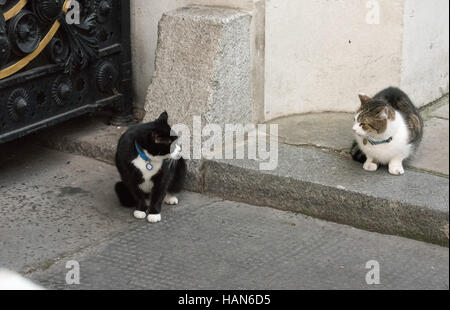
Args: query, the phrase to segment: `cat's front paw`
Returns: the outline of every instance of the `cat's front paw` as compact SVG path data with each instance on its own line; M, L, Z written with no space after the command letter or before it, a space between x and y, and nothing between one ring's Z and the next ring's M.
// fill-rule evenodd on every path
M404 174L405 172L403 166L391 165L389 167L389 173L393 175L399 176Z
M150 223L157 223L161 221L161 214L149 214L147 217L147 221Z
M136 219L145 219L147 215L146 212L136 210L133 214Z
M173 196L167 195L164 200L164 203L168 205L177 205L179 202L177 197Z
M378 170L378 164L371 162L366 162L363 167L364 169L365 170L370 172L374 172Z
M175 160L179 160L181 158L181 154L182 148L179 144L175 145L175 147L174 151L170 154L170 158Z

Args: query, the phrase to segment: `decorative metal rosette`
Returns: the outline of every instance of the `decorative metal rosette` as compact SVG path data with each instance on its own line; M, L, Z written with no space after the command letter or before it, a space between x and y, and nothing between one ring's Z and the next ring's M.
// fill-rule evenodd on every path
M38 22L38 18L32 12L25 10L21 10L9 23L9 30L8 32L10 41L12 42L14 52L20 55L32 53L39 45L41 38L41 32L39 28Z
M97 86L100 91L105 93L109 92L115 88L119 77L119 73L113 64L109 61L103 61L98 65L97 70L96 78Z
M63 64L66 62L70 52L68 44L66 42L63 38L59 36L55 36L50 42L48 46L47 47L47 54L50 59L53 63L59 64Z
M34 0L32 1L33 5L33 9L37 16L38 16L42 23L48 24L54 22L54 21L61 13L61 9L64 3L64 0Z
M7 107L9 118L14 121L19 121L25 114L28 108L29 102L29 96L26 90L22 88L18 88L12 92L8 99Z
M73 89L73 85L71 80L69 76L65 75L59 75L55 80L52 85L51 94L53 102L57 104L59 106L63 106L68 102Z

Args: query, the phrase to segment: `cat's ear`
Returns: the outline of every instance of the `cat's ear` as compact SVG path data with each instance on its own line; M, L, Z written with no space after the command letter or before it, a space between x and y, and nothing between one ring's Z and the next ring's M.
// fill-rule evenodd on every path
M359 94L359 98L361 102L361 106L364 106L368 104L368 103L373 99L368 96L364 94Z
M166 122L167 124L168 120L168 114L166 111L164 112L159 116L158 121L161 122Z

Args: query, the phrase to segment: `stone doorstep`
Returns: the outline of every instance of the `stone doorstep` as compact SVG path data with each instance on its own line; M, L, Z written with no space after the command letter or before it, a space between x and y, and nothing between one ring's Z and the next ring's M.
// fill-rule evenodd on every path
M424 106L421 110L422 115L426 121L432 118L439 118L448 120L449 118L449 94L446 94L441 98L429 104Z
M445 105L439 108L434 111L433 110L432 117L433 117L445 119L449 120L449 106L447 102L447 105Z
M249 160L237 161L188 160L189 180L186 186L186 190L213 195L228 199L300 213L321 219L381 233L396 235L438 244L448 246L449 234L449 179L417 171L408 170L405 176L393 177L383 168L374 174L363 171L361 165L337 154L309 147L302 147L280 144L278 168L274 171L260 171L258 162ZM28 138L30 142L54 149L90 157L113 164L117 141L125 129L107 126L96 117L81 117L51 129L47 129Z
M354 115L349 113L321 113L317 114L295 115L272 120L269 124L278 124L279 130L280 141L289 145L302 146L309 146L326 149L326 150L338 153L348 154L351 143L354 138L350 128ZM428 113L425 123L424 137L420 146L417 152L413 158L405 163L408 168L423 172L427 172L442 176L449 177L449 121L443 117L448 109L448 104Z

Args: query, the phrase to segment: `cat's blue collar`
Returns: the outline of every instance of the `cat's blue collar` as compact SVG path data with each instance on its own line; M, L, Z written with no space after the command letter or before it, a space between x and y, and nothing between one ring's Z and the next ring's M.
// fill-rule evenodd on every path
M367 141L373 146L375 146L384 144L388 144L393 141L393 137L391 137L387 139L382 141L376 141L369 139L371 138L366 138Z
M154 167L153 166L150 162L151 160L147 155L146 153L142 151L137 142L135 140L135 146L136 150L141 158L146 162L146 169L150 171L153 170Z

